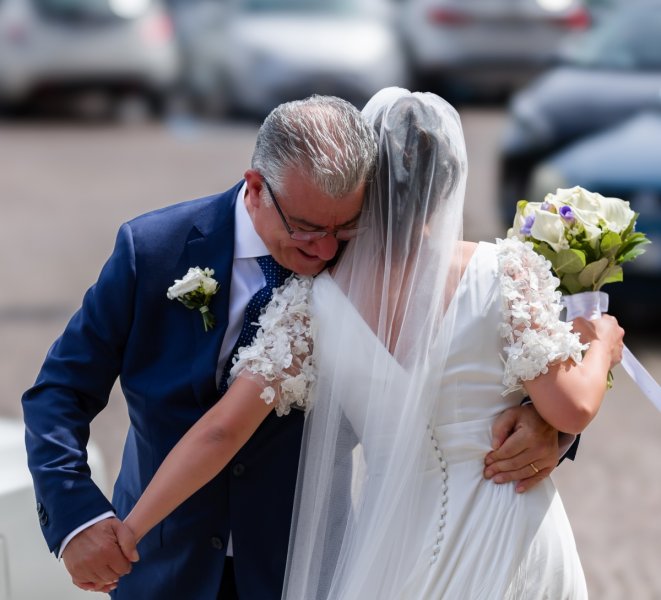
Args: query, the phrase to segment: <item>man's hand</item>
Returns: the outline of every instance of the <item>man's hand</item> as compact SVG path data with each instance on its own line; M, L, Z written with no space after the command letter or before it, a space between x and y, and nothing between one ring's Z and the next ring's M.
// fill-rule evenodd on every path
M508 409L498 416L492 428L493 439L492 443L493 451L489 452L485 458L485 467L484 476L496 483L504 483L518 480L515 490L520 493L527 491L551 473L557 464L559 455L558 446L558 432L543 420L531 404Z
M121 576L128 574L131 570L131 563L139 560L133 535L130 529L117 518L108 518L97 523L82 531L70 540L63 553L62 558L74 584L83 590L103 592L107 593L117 587L117 582ZM126 555L121 549L125 549Z

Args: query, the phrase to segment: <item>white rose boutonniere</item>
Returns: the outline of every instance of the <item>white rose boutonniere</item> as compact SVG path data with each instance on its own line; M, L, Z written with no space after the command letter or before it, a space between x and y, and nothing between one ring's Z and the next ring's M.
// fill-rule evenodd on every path
M174 284L167 290L167 299L177 299L189 309L198 309L201 313L205 332L214 327L215 323L215 318L208 307L212 297L218 290L218 283L213 277L214 269L195 267L189 269L183 279L176 279Z

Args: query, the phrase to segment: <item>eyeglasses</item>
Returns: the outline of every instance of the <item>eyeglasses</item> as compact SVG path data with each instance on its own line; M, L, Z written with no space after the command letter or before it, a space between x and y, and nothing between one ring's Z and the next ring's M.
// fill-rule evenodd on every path
M299 241L312 241L322 239L328 235L332 235L339 241L347 241L356 237L365 231L367 227L345 229L341 229L331 232L324 230L318 230L308 231L292 229L287 220L280 206L270 185L266 179L262 177L264 183L272 201L279 215L284 226L292 240Z

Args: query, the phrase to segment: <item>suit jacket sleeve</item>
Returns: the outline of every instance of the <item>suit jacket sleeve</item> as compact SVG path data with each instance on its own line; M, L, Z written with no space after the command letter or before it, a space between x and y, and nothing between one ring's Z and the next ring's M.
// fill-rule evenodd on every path
M97 282L86 292L81 308L74 315L62 335L50 349L34 386L24 393L22 400L26 430L26 443L29 467L34 481L39 519L50 550L55 552L66 535L95 516L112 509L111 504L91 478L86 449L90 432L89 423L107 404L112 387L121 371L123 352L132 323L135 286L135 260L132 234L129 225L124 224L119 231L113 253L103 268Z

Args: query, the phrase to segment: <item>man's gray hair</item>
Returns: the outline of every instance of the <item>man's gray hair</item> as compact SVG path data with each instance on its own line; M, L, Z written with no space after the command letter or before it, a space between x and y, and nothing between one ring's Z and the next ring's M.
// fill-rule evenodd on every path
M322 192L334 198L339 198L355 191L359 185L371 178L376 164L377 146L373 129L363 118L360 112L350 103L337 97L314 95L306 99L281 104L268 115L259 130L252 159L252 168L260 172L276 190L281 191L285 172L290 166L299 171L302 177L309 177Z

